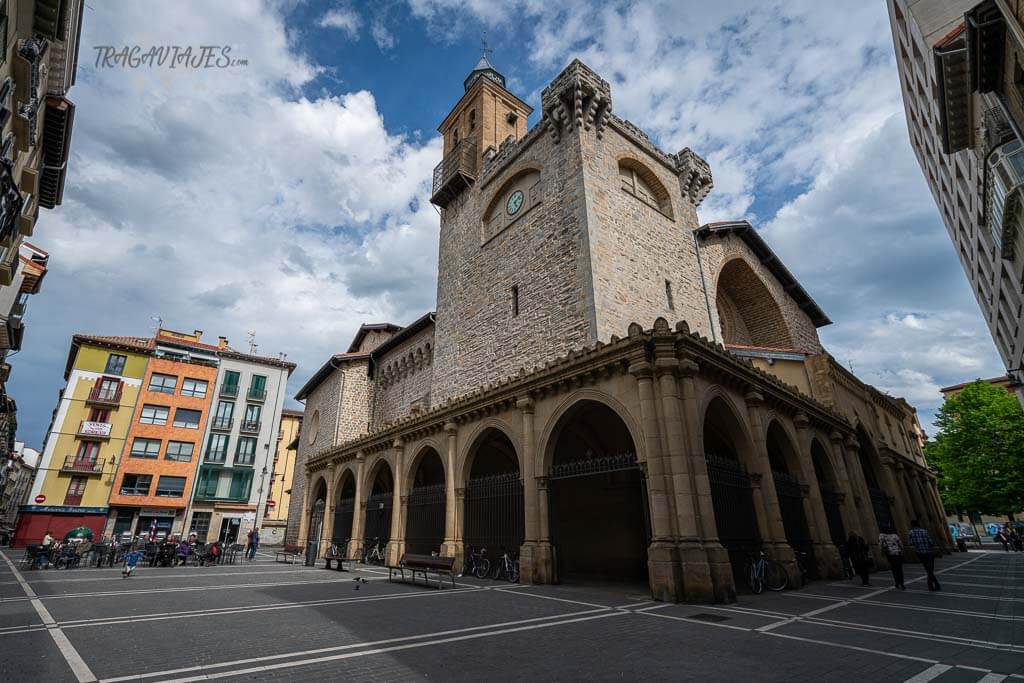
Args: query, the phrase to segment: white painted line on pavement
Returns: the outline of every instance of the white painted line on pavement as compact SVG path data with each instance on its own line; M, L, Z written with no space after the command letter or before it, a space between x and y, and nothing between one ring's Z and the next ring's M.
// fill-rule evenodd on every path
M591 607L609 608L611 606L594 603L550 596L540 595L533 593L514 591L510 591L506 588L489 588L495 592L523 596L534 598L580 605Z
M841 643L797 636L775 632L767 632L763 634L770 637L775 637L821 645L857 651L872 654L909 660L930 664L938 664L937 660L930 659L893 652L873 649Z
M290 658L376 646L471 632L494 628L500 628L587 615L607 612L608 608L588 610L566 614L532 618L449 630L437 632L390 638L381 640L361 642L310 650L277 654L167 670L103 679L102 683L119 683L123 681L146 679L210 669L216 669Z
M96 678L81 656L55 621L41 601L35 598L35 593L29 583L25 581L20 572L6 554L0 551L0 555L9 566L16 580L20 583L23 590L30 599L33 607L42 621L78 681L82 683L96 681Z
M940 664L935 664L930 667L907 679L904 683L927 683L953 668L950 665Z
M640 610L632 612L621 612L662 618L713 627L750 632L751 628L706 621L692 618L663 614L649 610Z
M928 632L923 632L884 626L837 620L811 618L806 623L814 625L850 630L862 631L877 634L881 632L900 637L986 649L1015 652L1024 652L1024 646L1007 643L1001 643Z
M989 673L982 678L976 683L999 683L1007 678L1007 675L998 674L994 673Z

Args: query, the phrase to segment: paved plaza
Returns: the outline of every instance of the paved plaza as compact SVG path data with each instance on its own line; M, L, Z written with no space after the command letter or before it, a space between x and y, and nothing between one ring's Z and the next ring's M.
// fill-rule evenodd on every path
M117 569L17 570L20 551L4 550L0 559L0 681L191 681L230 678L257 680L604 680L608 679L717 680L985 681L1024 679L1024 555L987 552L954 555L940 560L942 593L927 593L921 571L911 565L905 593L889 590L889 574L874 575L872 588L836 581L816 582L799 591L743 597L734 605L702 606L651 602L641 586L529 586L460 579L456 587L443 590L388 582L386 569L368 568L345 573L276 563L262 552L255 562L208 568L141 568L125 581Z

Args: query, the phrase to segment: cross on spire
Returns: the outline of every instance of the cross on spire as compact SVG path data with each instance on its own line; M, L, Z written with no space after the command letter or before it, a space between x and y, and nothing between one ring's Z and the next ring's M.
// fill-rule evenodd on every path
M488 55L494 52L487 41L486 32L485 30L481 35L481 46L480 50L481 54L481 58L488 61Z

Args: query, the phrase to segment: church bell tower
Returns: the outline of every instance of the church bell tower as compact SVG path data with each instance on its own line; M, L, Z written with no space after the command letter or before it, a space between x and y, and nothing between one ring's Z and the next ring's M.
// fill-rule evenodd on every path
M480 59L464 81L464 94L438 128L444 139L444 158L434 171L431 202L442 208L475 182L487 158L498 151L501 144L510 138L517 141L527 133L527 117L533 111L531 107L507 90L505 78L490 62L487 55L490 49L485 46Z

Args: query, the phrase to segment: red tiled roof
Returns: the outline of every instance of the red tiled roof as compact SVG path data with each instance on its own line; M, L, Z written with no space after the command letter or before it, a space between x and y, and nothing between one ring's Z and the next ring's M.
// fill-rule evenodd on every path
M78 334L73 335L73 343L90 343L132 348L141 351L152 351L155 347L153 338L132 336L111 336Z
M176 336L161 334L156 337L156 341L160 343L166 343L178 345L216 352L222 349L216 345L212 345L188 339L184 339Z
M759 346L738 344L725 344L726 349L734 349L758 351L770 353L790 353L806 355L811 354L808 351L796 348Z

